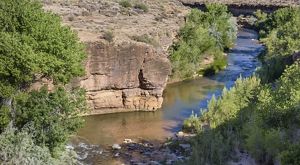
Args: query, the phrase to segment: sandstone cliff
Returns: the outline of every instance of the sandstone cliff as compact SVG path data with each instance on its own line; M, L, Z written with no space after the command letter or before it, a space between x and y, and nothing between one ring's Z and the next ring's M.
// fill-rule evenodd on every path
M87 99L93 114L98 114L139 110L152 111L160 108L163 100L162 95L171 71L171 66L168 57L167 49L171 46L180 27L184 22L184 16L189 11L176 0L166 0L162 1L158 0L130 1L132 7L125 7L119 4L120 1L110 0L88 0L58 1L44 0L44 9L61 15L64 22L77 32L81 40L87 45L88 59L85 64L86 72L85 76L74 80L73 85L84 87L87 91ZM134 6L137 4L142 4L146 6L147 10Z

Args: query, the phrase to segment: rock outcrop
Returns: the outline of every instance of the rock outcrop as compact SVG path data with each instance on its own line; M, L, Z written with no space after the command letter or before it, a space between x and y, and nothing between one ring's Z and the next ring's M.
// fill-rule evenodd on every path
M79 79L78 83L88 91L87 96L89 104L94 111L92 113L108 113L132 110L142 110L151 111L160 108L163 100L162 93L166 85L167 80L171 70L171 66L169 61L166 56L158 54L153 48L144 44L130 43L125 43L118 45L114 45L101 42L88 43L89 58L86 65L87 76Z
M61 15L64 22L77 32L80 38L87 46L88 58L85 64L86 71L86 75L73 81L72 85L85 88L87 92L87 99L88 103L91 108L91 114L99 114L140 110L147 111L152 111L161 107L163 100L162 94L171 71L171 65L168 59L168 49L172 44L180 27L184 22L184 17L189 10L176 0L164 1L157 0L129 1L133 7L124 7L115 0L101 0L97 1L93 0L56 1L46 0L44 4L44 9ZM136 7L134 3L142 4L148 7L148 12Z

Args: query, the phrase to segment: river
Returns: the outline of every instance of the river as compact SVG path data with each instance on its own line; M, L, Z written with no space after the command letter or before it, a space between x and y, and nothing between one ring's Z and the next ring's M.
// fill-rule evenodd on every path
M124 139L129 138L134 140L141 139L162 141L178 132L181 128L184 119L188 118L193 112L199 115L201 108L206 108L208 100L214 95L219 96L221 93L224 87L229 88L233 86L237 78L251 76L260 65L260 63L257 57L262 51L264 48L257 40L258 36L255 31L247 29L239 29L238 36L235 46L228 53L228 65L226 69L213 76L209 77L195 79L168 85L164 92L164 102L162 108L154 112L135 112L101 115L89 116L85 118L85 126L81 129L76 137L73 141L75 145L88 148L86 145L96 145L98 149L108 147L115 143L121 143ZM110 159L105 159L105 161L110 161ZM85 153L83 160L87 155Z

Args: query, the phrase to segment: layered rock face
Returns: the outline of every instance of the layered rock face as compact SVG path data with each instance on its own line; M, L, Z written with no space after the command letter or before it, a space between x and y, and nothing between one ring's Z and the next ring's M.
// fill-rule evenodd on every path
M87 75L76 82L81 86L87 90L87 99L93 113L101 114L102 113L108 113L128 111L135 111L139 110L152 111L160 108L163 100L162 95L164 87L165 88L168 77L171 71L171 66L167 57L158 53L151 47L144 44L130 43L124 43L119 45L115 45L102 42L96 42L88 43L88 51L90 55L86 64L86 69Z

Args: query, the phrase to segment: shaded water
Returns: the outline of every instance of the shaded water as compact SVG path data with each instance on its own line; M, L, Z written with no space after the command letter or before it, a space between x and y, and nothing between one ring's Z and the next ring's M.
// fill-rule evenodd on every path
M263 49L262 45L257 42L257 33L254 31L246 29L241 29L238 34L238 38L235 46L228 54L228 66L224 71L220 72L214 76L206 78L201 78L168 85L164 93L164 102L162 108L155 112L136 112L112 114L92 116L86 117L85 127L79 131L78 136L84 139L91 144L97 144L101 146L111 145L114 143L121 143L125 138L136 139L140 138L150 140L163 140L167 137L171 136L181 128L184 119L190 116L192 112L199 113L201 108L205 108L207 106L207 102L214 94L219 96L225 85L228 88L232 86L237 78L251 76L255 70L260 64L257 57Z

